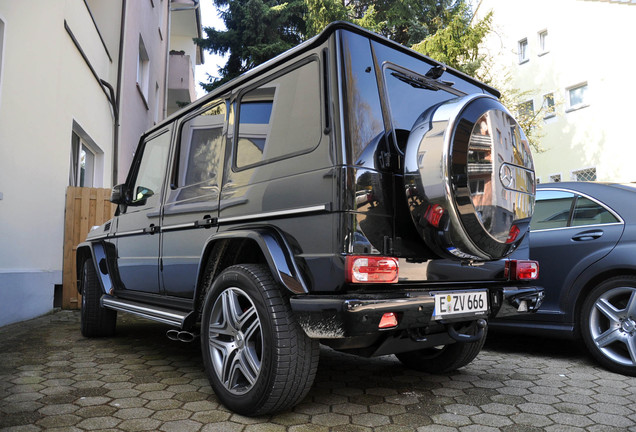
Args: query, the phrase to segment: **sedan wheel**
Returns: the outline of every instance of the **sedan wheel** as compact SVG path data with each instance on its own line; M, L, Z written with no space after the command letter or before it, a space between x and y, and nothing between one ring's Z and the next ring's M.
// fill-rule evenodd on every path
M581 320L581 331L585 344L597 361L609 369L619 373L636 376L636 277L618 277L607 280L593 289L583 305Z

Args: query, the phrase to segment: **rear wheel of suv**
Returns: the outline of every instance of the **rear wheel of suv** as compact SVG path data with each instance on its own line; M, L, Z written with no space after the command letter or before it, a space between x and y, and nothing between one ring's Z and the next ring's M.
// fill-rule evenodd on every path
M316 373L319 356L319 346L316 340L309 339L294 318L288 301L265 266L249 264L233 266L223 271L214 281L205 299L201 328L201 338L204 363L210 383L221 402L233 411L243 415L256 416L288 409L304 398L311 387Z
M84 337L101 337L114 335L116 326L117 311L103 308L100 303L100 299L102 295L102 291L92 259L84 260L82 271L82 280L81 325L81 332Z
M436 374L448 373L460 368L468 364L477 356L484 344L486 339L486 335L479 340L474 342L457 342L452 344L439 346L403 353L395 354L398 359L408 368L420 371ZM463 333L470 334L469 330Z
M636 377L636 277L631 276L613 277L600 284L592 290L584 302L581 313L580 326L581 333L586 346L594 358L602 365L615 372Z

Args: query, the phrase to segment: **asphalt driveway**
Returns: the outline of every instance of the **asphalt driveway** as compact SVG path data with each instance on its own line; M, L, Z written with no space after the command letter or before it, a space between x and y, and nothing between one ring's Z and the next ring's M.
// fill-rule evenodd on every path
M205 377L198 343L185 344L165 338L167 326L123 315L118 318L118 337L106 339L85 339L79 333L79 312L62 311L26 322L0 328L0 431L21 431L190 431L300 432L309 431L480 431L617 431L636 430L636 379L608 372L595 365L577 344L555 340L490 336L485 348L473 363L454 373L446 375L430 375L406 369L392 356L364 360L322 348L317 379L306 400L291 411L265 418L248 418L231 413L219 404Z

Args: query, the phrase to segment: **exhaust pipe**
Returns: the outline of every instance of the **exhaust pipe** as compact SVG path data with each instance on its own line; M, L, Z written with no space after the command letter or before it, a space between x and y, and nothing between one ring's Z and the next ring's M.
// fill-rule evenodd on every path
M166 331L166 335L170 340L183 342L186 343L190 343L197 339L199 335L186 331L182 331L174 329Z

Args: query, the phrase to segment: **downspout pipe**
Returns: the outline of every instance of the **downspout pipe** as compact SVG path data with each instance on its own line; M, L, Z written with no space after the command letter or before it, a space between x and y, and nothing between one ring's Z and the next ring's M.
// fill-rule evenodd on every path
M127 0L122 0L122 5L120 29L120 34L118 58L117 73L117 83L116 96L114 100L114 104L115 118L113 134L113 151L112 174L112 187L118 183L119 140L120 118L120 106L122 86L123 64L123 55L125 36L125 20L126 16ZM113 91L112 86L109 86L109 91Z

